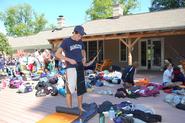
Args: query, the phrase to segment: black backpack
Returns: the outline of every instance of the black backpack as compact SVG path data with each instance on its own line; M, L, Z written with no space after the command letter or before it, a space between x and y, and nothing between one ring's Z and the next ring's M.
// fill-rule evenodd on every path
M124 83L126 79L129 75L133 68L132 66L127 66L122 72L122 80Z

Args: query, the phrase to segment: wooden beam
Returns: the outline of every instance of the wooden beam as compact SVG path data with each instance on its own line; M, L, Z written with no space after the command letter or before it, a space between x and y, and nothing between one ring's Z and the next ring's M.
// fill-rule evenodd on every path
M128 39L119 39L122 43L126 45L126 47L129 47L129 45L128 45L126 40Z
M125 44L128 49L128 55L127 53L128 60L128 64L131 65L132 65L132 61L133 63L132 58L132 48L140 38L141 37L139 37L135 39L133 43L132 44L132 39L128 38L130 39L118 39L121 41Z
M135 41L134 39L134 41L131 45L132 48L138 41L138 40L142 39L139 37L138 38L137 37Z
M128 48L131 48L132 44L130 37L129 39L127 39L128 44Z
M112 34L102 35L84 36L82 40L84 41L88 41L103 40L108 40L119 39L134 38L140 38L155 37L168 36L181 35L185 35L185 29L181 30L175 30L160 32L162 31L145 32L147 31L143 32L130 33L126 33ZM56 39L47 39L50 41L54 41ZM55 38L61 40L64 38Z
M83 41L87 41L98 40L107 40L118 39L133 38L140 38L151 37L155 37L168 36L181 35L185 35L185 30L177 30L179 31L162 32L157 31L153 32L147 32L139 33L131 34L133 33L127 34L111 35L107 35L103 37L101 36L103 35L99 36L95 36L88 38L88 36L83 37Z

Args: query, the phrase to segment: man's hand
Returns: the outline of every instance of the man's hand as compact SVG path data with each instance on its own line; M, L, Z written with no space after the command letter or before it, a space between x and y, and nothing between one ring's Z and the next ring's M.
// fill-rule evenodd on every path
M85 67L86 62L86 58L83 58L82 61L82 62Z
M77 64L77 62L73 59L69 59L68 61L69 63L75 65L73 64Z

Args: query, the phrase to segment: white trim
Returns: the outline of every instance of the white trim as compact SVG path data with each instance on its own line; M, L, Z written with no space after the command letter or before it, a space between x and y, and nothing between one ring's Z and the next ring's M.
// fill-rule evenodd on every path
M161 45L162 43L161 50L162 50L161 53L162 53L161 58L162 59L161 62L162 62L161 64L162 66L161 65L161 70L164 68L162 68L164 65L164 59L165 53L165 49L164 44L165 46L164 42L165 44L165 38L161 38Z
M99 42L100 41L96 40L97 48L96 49L96 53L98 53L99 47ZM97 57L98 62L99 61L99 57Z
M138 46L139 44L138 49L138 54L139 68L137 69L143 70L147 70L148 68L148 60L146 60L146 66L144 67L141 66L141 42L146 42L146 46L148 49L148 42L146 41L151 40L151 44L153 41L161 41L161 66L160 67L156 66L153 66L152 64L154 63L151 63L151 69L152 70L161 70L161 69L164 64L163 60L164 62L164 38L145 38L147 39L143 39L139 40ZM152 56L151 62L152 62L153 62L153 58Z
M105 40L102 40L103 44L103 48L102 46L103 50L102 53L103 51L103 60L105 57L105 48L104 44Z
M123 62L121 60L121 43L122 43L119 39L119 62Z
M146 63L146 66L144 67L145 66L141 66L141 42L146 42L146 47L148 47L148 42L147 44L148 39L140 39L138 45L139 45L138 48L138 54L139 68L138 69L142 70L146 70L147 69L148 61L147 59Z
M97 40L97 54L98 52L102 47L103 49L103 51L101 51L103 54L103 56L102 61L104 59L104 40ZM103 46L101 47L99 47L99 42L103 42L102 43ZM100 61L99 56L97 58L98 61ZM100 52L100 54L101 54L101 53Z
M161 70L162 67L164 63L163 60L164 62L164 38L151 38L151 42L153 43L153 41L160 41L161 43L161 66L154 66L152 65L153 63L151 65L151 69L154 70ZM152 58L152 63L153 61L153 56Z
M86 55L88 62L89 60L89 42L87 42L87 50Z

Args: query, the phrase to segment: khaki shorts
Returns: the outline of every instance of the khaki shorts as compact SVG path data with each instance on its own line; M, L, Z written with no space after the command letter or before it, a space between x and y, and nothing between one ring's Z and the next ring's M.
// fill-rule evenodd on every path
M77 80L77 75L76 68L67 68L66 71L67 81L66 85L67 83L67 88L68 88L71 94L75 92Z
M66 83L67 87L67 90L70 91L71 94L75 92L75 90L77 90L77 94L78 96L83 95L86 91L85 83L84 72L84 68L83 64L79 63L78 64L76 68L68 68L66 69L67 81L67 85Z

